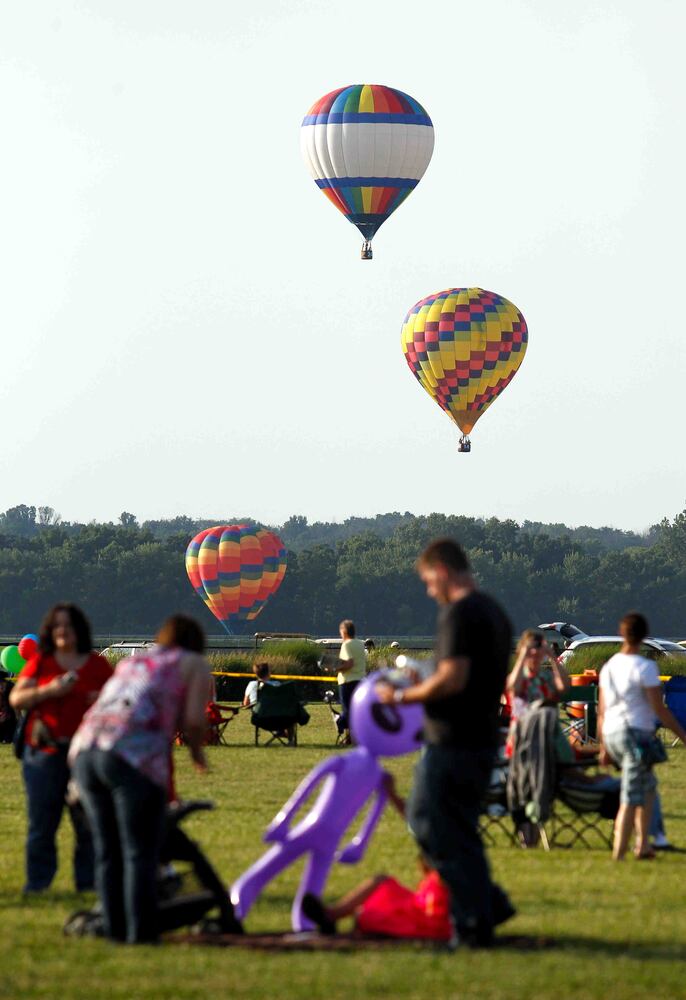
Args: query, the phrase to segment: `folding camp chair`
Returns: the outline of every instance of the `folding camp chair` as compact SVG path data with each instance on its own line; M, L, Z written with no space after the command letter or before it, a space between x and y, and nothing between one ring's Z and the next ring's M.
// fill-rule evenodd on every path
M502 834L507 842L511 844L517 844L517 833L508 809L507 796L507 774L509 762L504 756L497 759L492 770L488 788L482 804L482 810L479 820L479 831L485 843L490 846L495 846L498 840L498 833Z
M210 701L206 706L205 712L206 716L207 731L204 744L212 746L217 745L229 745L225 733L226 728L241 709L237 707ZM174 742L176 746L186 745L186 738L184 733L180 728L175 735Z
M206 717L208 729L206 740L206 745L229 745L225 732L229 724L239 712L241 708L212 701L206 706Z
M568 737L572 743L588 746L597 746L596 731L597 725L598 686L594 684L571 687L565 692L559 695L558 699L561 709L561 719L564 735Z
M555 741L557 737L557 710L553 707L543 705L531 708L518 722L515 733L514 750L508 777L508 806L522 834L523 846L532 846L539 837L546 851L553 847L592 846L594 840L604 846L611 844L611 826L619 806L619 780L606 776L598 781L590 780L586 772L595 762L565 764L558 760L555 751Z
M548 837L551 847L569 848L579 845L591 848L599 844L610 849L613 841L614 819L619 807L619 787L610 787L610 780L606 786L584 782L585 773L579 773L578 764L562 769L556 788L556 796L550 819ZM610 779L616 781L619 786L619 779Z
M264 745L268 745L276 741L282 745L297 746L297 725L305 725L309 720L309 715L300 701L297 685L291 682L281 684L265 684L260 687L257 694L257 701L252 712L251 722L255 728L255 745L259 745L259 736L261 729L271 735Z

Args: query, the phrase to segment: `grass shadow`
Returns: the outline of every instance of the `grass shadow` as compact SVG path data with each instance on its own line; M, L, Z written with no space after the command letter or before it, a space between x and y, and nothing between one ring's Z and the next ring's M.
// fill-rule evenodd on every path
M655 940L633 941L610 941L598 938L575 935L558 935L552 940L554 947L567 951L577 951L581 958L602 955L608 957L627 957L642 961L682 961L686 959L686 944Z

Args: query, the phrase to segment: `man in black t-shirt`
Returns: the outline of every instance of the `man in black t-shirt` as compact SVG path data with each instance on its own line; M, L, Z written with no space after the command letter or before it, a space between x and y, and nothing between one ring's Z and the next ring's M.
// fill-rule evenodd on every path
M478 827L479 816L492 769L497 742L498 709L508 670L512 631L507 615L493 599L477 590L464 549L451 539L441 539L429 545L416 564L429 594L441 607L436 645L436 670L426 679L406 689L380 684L377 689L382 702L423 703L425 714L425 748L416 770L413 790L408 805L408 822L429 862L433 865L451 890L452 911L458 942L480 947L492 944L494 927L515 913L505 893L492 882Z

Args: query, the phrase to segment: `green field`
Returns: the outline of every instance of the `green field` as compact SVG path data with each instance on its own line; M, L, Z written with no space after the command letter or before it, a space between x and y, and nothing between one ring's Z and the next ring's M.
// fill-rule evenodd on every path
M544 939L538 951L505 946L489 952L447 953L408 945L343 953L266 953L175 944L133 948L98 941L65 939L60 930L66 916L85 901L70 891L68 853L72 838L66 819L60 837L63 863L51 893L36 900L22 901L24 813L19 767L9 747L0 747L2 853L0 857L0 901L3 927L0 996L15 998L162 998L271 997L340 998L395 997L434 998L679 997L686 996L686 917L683 900L686 879L686 854L661 855L655 862L628 861L615 866L603 850L524 851L503 845L490 851L496 876L510 892L519 911L506 933ZM228 883L259 855L261 832L300 779L323 755L332 752L332 725L326 709L316 705L310 726L301 730L299 748L255 748L245 713L228 727L232 746L210 749L211 774L199 778L189 768L184 750L177 751L179 787L185 798L214 798L217 811L192 817L186 824ZM358 866L337 866L330 881L331 894L338 894L363 876L384 871L412 884L416 881L415 848L398 815L387 810L364 861ZM686 845L684 750L679 748L659 770L669 836L677 844ZM248 931L288 929L290 903L299 870L293 869L272 885L246 921ZM413 760L404 758L388 762L404 792L410 785Z

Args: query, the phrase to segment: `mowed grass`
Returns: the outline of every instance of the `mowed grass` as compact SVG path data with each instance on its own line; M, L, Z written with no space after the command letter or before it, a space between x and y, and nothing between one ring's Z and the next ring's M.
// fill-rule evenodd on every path
M489 952L447 953L400 943L391 950L359 950L348 953L267 953L167 943L157 947L130 948L99 941L66 939L60 932L66 915L90 901L71 892L69 855L72 835L66 818L60 834L61 868L52 891L45 898L22 900L25 813L19 767L9 747L0 747L2 847L0 854L0 905L2 912L0 995L15 998L206 998L216 997L341 998L394 997L437 998L686 996L686 912L683 901L686 882L686 854L661 855L655 862L613 864L604 850L523 851L504 845L489 850L496 876L510 892L519 912L505 933L550 939L553 944L535 951L506 946ZM210 749L211 773L201 778L191 771L184 748L176 752L178 783L184 798L213 798L217 810L192 817L186 824L228 883L261 854L261 832L303 776L332 749L333 728L326 708L315 706L309 727L301 729L298 749L253 747L253 730L244 712L229 727L231 746ZM385 871L412 885L417 880L414 845L400 818L388 809L361 865L335 867L329 886L331 896L342 892L366 875ZM677 748L659 771L670 839L686 847L685 752ZM298 866L271 884L247 920L247 931L288 930L291 899L300 874ZM403 793L410 787L413 759L388 760Z

